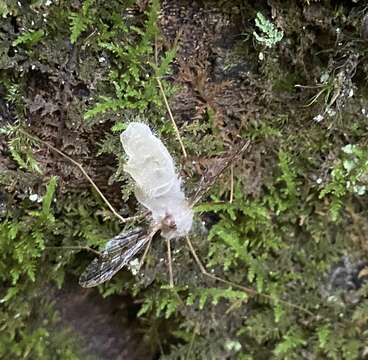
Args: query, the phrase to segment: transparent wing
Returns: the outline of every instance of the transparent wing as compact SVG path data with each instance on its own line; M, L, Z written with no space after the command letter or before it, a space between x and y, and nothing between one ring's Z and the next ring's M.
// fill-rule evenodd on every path
M220 159L209 169L204 173L201 179L197 189L195 193L191 197L190 205L193 206L197 204L197 203L213 184L220 175L235 161L237 157L241 154L249 147L250 143L249 141L244 141L234 150L227 156Z
M100 257L96 258L90 263L82 274L79 279L79 284L83 287L93 287L111 279L121 268L128 264L133 257L147 244L154 234L147 234L141 227L128 232L123 232L108 241Z
M104 251L104 252L108 252L112 254L116 251L119 251L133 242L141 235L145 233L145 232L142 228L138 227L128 231L124 231L119 234L108 241L105 246Z

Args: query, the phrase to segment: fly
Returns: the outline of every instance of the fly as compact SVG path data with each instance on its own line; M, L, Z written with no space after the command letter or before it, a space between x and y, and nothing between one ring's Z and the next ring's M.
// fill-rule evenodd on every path
M96 286L110 280L113 276L131 261L143 248L147 246L155 235L160 230L156 227L154 227L148 232L141 228L136 228L128 232L124 231L107 242L103 251L100 256L96 258L90 263L82 274L79 279L79 284L83 287L87 288Z
M145 248L143 256L140 262L142 264L154 236L160 232L167 241L169 261L170 283L172 285L171 253L169 240L177 235L177 225L173 214L168 213L159 221L153 220L147 231L142 228L136 228L127 232L125 230L107 242L104 249L101 254L90 263L82 274L79 279L79 284L83 287L93 287L103 283L109 280L120 270L127 265ZM228 157L224 158L214 167L203 175L196 192L188 203L190 209L194 206L223 171L233 162L236 157L248 147L249 142L246 142Z

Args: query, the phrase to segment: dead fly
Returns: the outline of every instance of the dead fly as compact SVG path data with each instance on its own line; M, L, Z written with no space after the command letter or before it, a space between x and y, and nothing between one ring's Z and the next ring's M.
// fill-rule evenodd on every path
M120 269L128 264L151 240L158 230L157 228L147 234L142 228L137 228L130 231L121 233L108 241L103 252L89 264L85 271L80 277L79 282L82 287L93 287L111 279L113 275L117 273Z
M82 274L79 279L79 284L83 287L93 287L103 283L109 280L120 270L125 266L130 264L137 254L141 252L144 248L146 249L139 265L140 268L149 249L153 237L161 230L170 225L168 224L169 218L165 218L161 224L154 224L149 227L148 231L140 227L127 231L122 232L107 242L103 251L90 263Z
M185 198L184 194L181 189L181 182L175 171L175 167L171 156L160 140L152 134L148 126L141 123L130 123L127 129L122 133L121 138L124 149L129 158L125 169L132 177L136 183L136 189L135 194L138 201L150 211L152 220L148 230L137 228L120 234L108 241L100 256L92 261L80 277L79 282L82 287L93 287L111 279L117 272L132 261L138 253L145 249L139 265L141 266L144 260L154 236L159 233L167 242L170 283L173 287L170 240L175 238L186 237L190 249L202 272L208 274L199 260L187 235L191 229L193 212L192 208L218 177L234 160L238 154L246 149L249 143L244 144L236 151L228 157L219 162L213 169L204 174L197 190L189 203Z
M135 193L138 201L151 211L152 221L148 231L139 228L126 232L125 231L108 241L102 254L88 247L72 246L67 248L87 249L99 255L90 264L80 278L80 284L84 287L92 287L107 281L123 267L129 264L134 257L145 248L140 264L141 267L153 238L159 231L161 236L165 238L167 242L170 283L173 287L173 281L171 261L170 239L177 237L185 237L189 249L202 274L212 279L239 289L250 295L258 295L270 301L276 301L303 312L315 318L313 313L302 307L279 298L275 299L273 295L260 293L253 289L232 282L219 277L208 272L199 259L187 234L191 225L191 208L196 204L215 181L236 159L249 146L249 142L244 142L235 150L231 152L229 156L219 159L214 166L209 167L203 175L197 190L192 197L191 201L187 203L180 190L180 179L172 176L173 166L171 155L160 141L156 137L156 147L141 148L139 136L131 138L133 147L125 149L129 157L133 156L135 151L146 150L147 160L156 165L145 170L145 163L141 161L129 165L124 169L129 172L138 186ZM81 165L70 157L50 144L30 134L21 128L19 131L29 138L46 146L78 167L112 212L123 224L138 217L134 217L127 219L122 217L111 205ZM158 150L162 158L156 156ZM149 127L148 132L144 135L150 135ZM144 142L148 138L143 138Z

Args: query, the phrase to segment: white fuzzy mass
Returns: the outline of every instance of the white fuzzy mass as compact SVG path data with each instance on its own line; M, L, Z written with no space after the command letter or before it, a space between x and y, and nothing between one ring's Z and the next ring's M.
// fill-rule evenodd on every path
M181 182L179 176L176 174L174 161L164 144L152 133L149 127L145 124L133 121L121 135L121 141L124 149L128 157L128 161L125 167L125 171L129 173L134 180L136 184L135 194L138 201L144 206L152 212L152 217L155 222L161 222L168 214L175 220L176 230L162 235L170 238L184 236L191 230L193 214L189 206L184 193L181 189Z

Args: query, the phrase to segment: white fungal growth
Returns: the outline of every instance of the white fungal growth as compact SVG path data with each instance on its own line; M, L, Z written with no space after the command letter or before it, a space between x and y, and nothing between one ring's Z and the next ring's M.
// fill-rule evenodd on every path
M192 224L193 213L186 200L184 192L181 189L181 183L180 179L176 173L173 159L160 139L153 135L149 127L142 123L132 121L121 135L121 141L124 149L128 157L128 161L125 167L125 171L131 175L136 184L135 194L138 201L144 206L151 211L153 220L158 223L162 223L168 216L175 221L175 229L167 230L163 229L162 235L167 238L180 237L185 235L190 231Z

